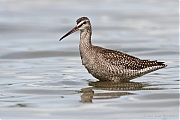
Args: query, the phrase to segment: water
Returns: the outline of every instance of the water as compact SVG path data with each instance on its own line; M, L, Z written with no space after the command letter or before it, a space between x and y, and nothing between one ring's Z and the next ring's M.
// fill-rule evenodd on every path
M141 0L137 1L131 0L127 1L123 0L115 1L116 0L106 1L87 1L85 2L81 0L75 1L40 0L36 1L6 0L0 0L0 40L1 38L0 51L0 119L17 118L32 118L40 119L44 118L53 119L111 119L129 118L138 119L179 119L179 64L178 9L178 4L175 0L167 1L161 0L147 1ZM75 20L82 16L89 16L93 27L93 44L112 49L119 50L138 57L142 59L150 59L154 60L165 61L168 66L167 67L132 80L127 84L120 83L98 82L98 80L91 76L81 64L78 48L79 38L79 32L75 33L59 43L58 39L76 25Z

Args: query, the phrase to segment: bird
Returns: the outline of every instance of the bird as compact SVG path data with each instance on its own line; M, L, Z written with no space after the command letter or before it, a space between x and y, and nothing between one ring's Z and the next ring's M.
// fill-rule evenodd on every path
M143 60L133 56L120 51L107 49L102 47L93 45L91 41L92 31L91 23L88 17L82 17L76 20L77 25L71 30L66 34L59 39L59 41L60 41L69 35L79 30L80 30L80 40L79 47L80 55L82 62L82 63L90 74L101 81L110 81L127 82L133 79L156 70L163 68L167 66L164 62L159 62L156 60Z

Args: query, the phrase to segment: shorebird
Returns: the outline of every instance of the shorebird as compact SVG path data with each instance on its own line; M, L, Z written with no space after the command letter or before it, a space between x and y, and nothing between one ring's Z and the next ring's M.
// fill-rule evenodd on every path
M139 77L150 72L166 67L167 65L164 64L164 62L159 62L156 60L153 61L149 60L142 60L138 58L119 51L113 50L108 49L97 46L92 45L91 40L92 30L90 20L86 17L82 17L76 20L77 24L75 27L62 37L61 37L59 41L71 34L79 30L80 30L80 42L79 46L80 54L82 61L82 63L88 71L93 76L101 81L128 81L134 78Z

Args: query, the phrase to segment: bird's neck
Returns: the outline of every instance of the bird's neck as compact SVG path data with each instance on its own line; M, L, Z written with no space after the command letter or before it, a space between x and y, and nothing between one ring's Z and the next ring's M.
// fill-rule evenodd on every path
M92 33L90 28L88 29L82 30L80 33L80 43L79 48L80 46L80 51L85 50L91 48L92 45L91 40L91 35Z

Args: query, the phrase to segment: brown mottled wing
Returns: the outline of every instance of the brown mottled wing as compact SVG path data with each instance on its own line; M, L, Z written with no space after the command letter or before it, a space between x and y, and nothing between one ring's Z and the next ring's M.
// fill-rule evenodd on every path
M143 69L148 67L157 66L165 66L165 64L163 64L163 62L152 61L146 60L142 60L136 57L123 53L118 51L106 49L104 48L100 48L98 52L102 55L103 59L104 60L113 65L118 66L123 66L125 70L126 69L137 70Z

